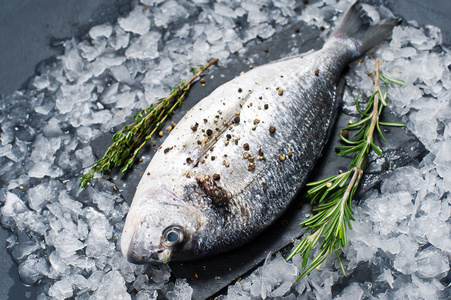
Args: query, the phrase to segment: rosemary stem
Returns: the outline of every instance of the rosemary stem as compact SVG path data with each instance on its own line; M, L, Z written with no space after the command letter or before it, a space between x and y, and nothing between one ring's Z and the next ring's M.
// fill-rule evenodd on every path
M379 61L377 58L375 61L375 81L374 88L375 92L373 108L372 115L372 119L371 124L369 128L367 139L367 144L370 145L373 141L373 136L376 125L379 118L379 95L378 91L380 88L380 66ZM364 161L363 156L358 165L358 169L362 169L363 161Z
M380 80L388 84L392 83L404 86L404 81L390 78L380 73L380 62L376 59L374 76L374 90L364 111L360 110L357 95L356 104L357 109L361 115L361 120L352 124L344 129L357 130L355 142L340 134L339 136L345 145L336 147L337 150L342 150L337 155L342 156L355 152L348 171L328 178L307 184L310 188L305 196L312 198L311 203L318 203L317 214L301 222L301 226L309 228L309 235L304 237L288 256L287 260L299 253L303 260L303 272L297 280L301 279L315 268L319 268L329 254L335 252L342 272L346 276L338 251L346 245L347 236L346 232L347 228L351 229L351 222L354 218L351 209L351 202L362 178L369 152L373 150L377 155L382 155L382 151L374 144L374 136L377 131L385 142L379 125L402 127L404 124L397 123L379 122L381 112L386 103L387 91L384 95L380 89ZM323 237L319 251L310 262L308 268L306 268L309 258L310 250L314 247L321 237Z
M374 104L371 119L371 124L369 128L367 139L366 141L368 145L372 145L371 144L373 140L374 130L376 126L377 122L379 118L379 95L378 91L380 87L380 64L378 59L375 60L375 79L374 90L375 88ZM356 164L356 166L351 180L342 198L340 205L340 211L343 216L344 213L344 206L355 184L358 184L362 175L363 171L363 164L365 160L365 156L362 156L360 160Z

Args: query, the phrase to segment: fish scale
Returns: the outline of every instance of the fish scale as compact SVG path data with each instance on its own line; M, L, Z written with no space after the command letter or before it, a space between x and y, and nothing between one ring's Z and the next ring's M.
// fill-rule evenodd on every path
M125 224L121 244L124 255L132 262L138 263L192 260L219 253L242 245L260 233L277 219L284 211L304 184L326 142L334 120L338 105L335 95L336 86L344 67L388 35L394 24L393 20L370 25L358 2L345 15L344 20L321 50L304 56L293 57L258 67L219 87L190 110L172 131L152 160L139 184Z

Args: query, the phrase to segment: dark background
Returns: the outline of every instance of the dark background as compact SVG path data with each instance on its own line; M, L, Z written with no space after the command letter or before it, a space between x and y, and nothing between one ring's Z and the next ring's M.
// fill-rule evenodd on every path
M131 8L131 0L24 0L18 1L0 0L0 95L10 94L24 86L29 78L34 75L36 67L39 63L62 53L62 48L58 46L60 41L73 37L80 37L87 33L92 26L109 22L114 23L119 16L127 14ZM443 36L443 44L451 46L451 31L448 20L451 13L451 1L447 0L375 0L371 1L361 1L387 5L396 15L402 16L406 20L417 20L419 25L430 24L441 27ZM0 299L36 299L35 288L26 287L20 280L18 276L17 266L6 251L5 244L5 239L9 236L9 232L0 227Z

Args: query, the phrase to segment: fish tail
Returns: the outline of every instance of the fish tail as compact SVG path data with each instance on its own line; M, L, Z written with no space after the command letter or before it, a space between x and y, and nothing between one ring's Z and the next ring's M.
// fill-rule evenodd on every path
M394 26L399 25L401 21L400 19L383 19L375 21L371 18L360 3L356 1L348 10L343 17L340 23L331 35L332 38L345 39L351 39L354 43L356 53L359 57L375 47L390 36Z

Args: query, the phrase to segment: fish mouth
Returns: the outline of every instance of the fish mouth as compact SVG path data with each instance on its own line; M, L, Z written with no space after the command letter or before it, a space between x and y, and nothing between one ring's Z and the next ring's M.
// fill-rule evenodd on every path
M165 264L169 262L171 258L172 250L164 248L153 247L144 251L138 251L134 246L133 239L130 244L127 252L125 256L128 262L135 264L151 264L156 265L161 264Z

